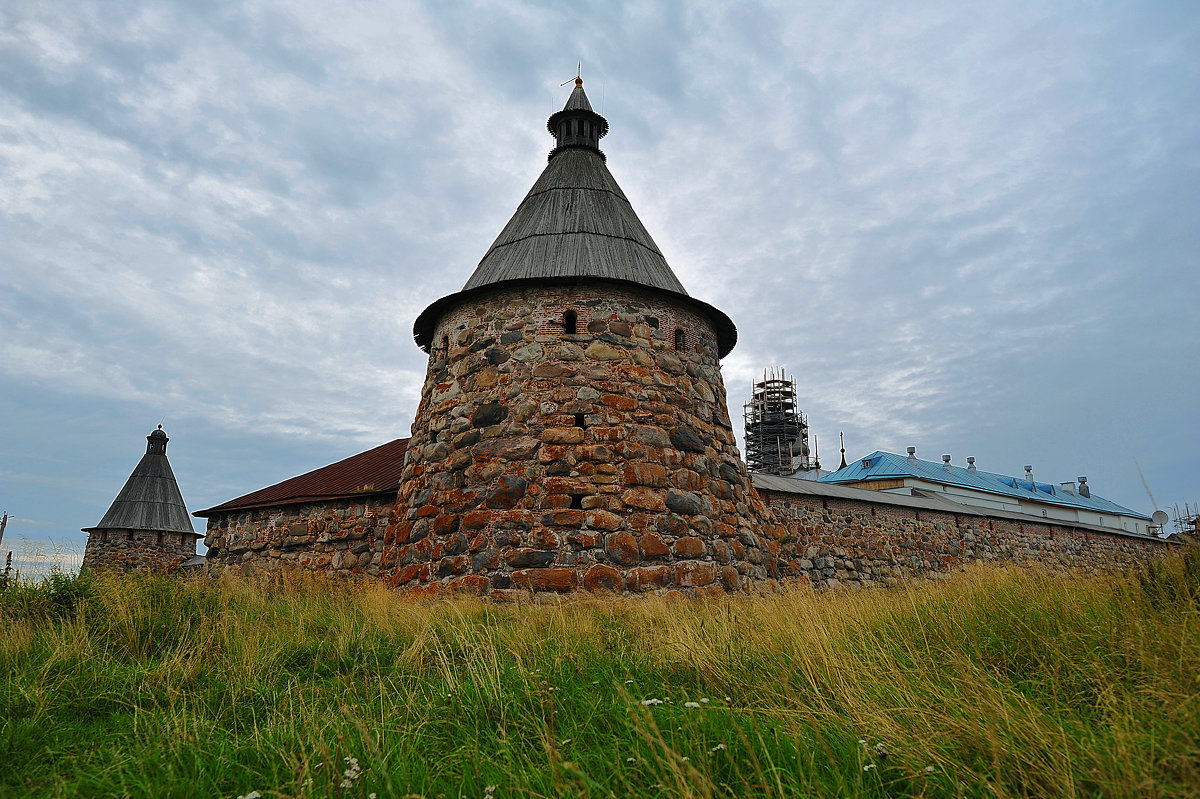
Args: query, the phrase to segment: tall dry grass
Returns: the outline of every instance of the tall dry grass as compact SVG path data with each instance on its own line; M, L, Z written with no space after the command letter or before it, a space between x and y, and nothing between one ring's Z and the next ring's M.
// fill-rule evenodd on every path
M1069 577L981 568L942 582L915 583L890 591L815 594L808 590L708 601L597 598L507 606L472 601L411 602L376 586L349 587L308 580L265 585L81 577L50 587L20 586L0 600L0 740L14 768L0 769L0 790L17 795L237 796L256 789L266 796L483 796L490 785L495 796L1196 796L1200 789L1200 559L1193 551L1149 572L1123 578ZM349 757L361 763L362 774L348 778Z

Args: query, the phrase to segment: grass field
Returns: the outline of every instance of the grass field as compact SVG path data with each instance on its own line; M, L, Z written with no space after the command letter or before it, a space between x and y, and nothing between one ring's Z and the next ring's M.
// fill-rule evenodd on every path
M1013 570L982 570L887 591L815 594L808 590L714 601L584 598L558 604L492 605L470 600L415 603L372 585L354 589L317 582L258 587L240 583L188 583L158 578L66 578L12 586L0 599L0 794L8 796L298 797L485 796L1200 796L1200 554L1192 550L1147 573L1119 578L1054 577Z

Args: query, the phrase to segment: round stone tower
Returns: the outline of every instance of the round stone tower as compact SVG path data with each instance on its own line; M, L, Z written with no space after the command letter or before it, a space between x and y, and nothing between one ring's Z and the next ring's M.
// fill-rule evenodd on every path
M415 321L415 342L431 356L384 557L392 585L424 590L461 589L502 595L511 589L564 592L576 590L717 592L738 590L779 575L775 557L781 532L754 491L736 447L718 362L736 342L736 327L722 311L687 294L607 168L599 143L609 123L592 109L579 79L567 102L547 123L556 143L547 166L463 288L431 304Z

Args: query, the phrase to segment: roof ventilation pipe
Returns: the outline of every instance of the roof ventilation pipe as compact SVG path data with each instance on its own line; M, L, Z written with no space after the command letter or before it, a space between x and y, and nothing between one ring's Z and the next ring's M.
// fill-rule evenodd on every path
M1076 483L1072 481L1060 482L1060 489L1065 493L1072 495L1072 496L1077 495Z
M946 471L951 471L951 463L952 457L948 454L942 455L943 467Z
M1079 486L1078 491L1079 495L1087 498L1091 498L1090 488L1087 485L1087 476L1080 476L1078 479Z
M975 465L975 457L971 456L966 458L967 465L967 471L972 474L977 474L977 469Z
M1031 483L1034 481L1034 477L1031 465L1024 465L1025 473L1025 479Z
M909 463L913 464L917 464L917 459L915 456L916 448L910 445L907 449L907 459Z

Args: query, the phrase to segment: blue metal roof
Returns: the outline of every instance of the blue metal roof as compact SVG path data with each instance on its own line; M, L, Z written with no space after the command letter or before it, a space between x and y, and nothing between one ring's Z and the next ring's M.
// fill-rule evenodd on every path
M837 483L850 483L873 480L913 478L944 485L951 485L1020 499L1089 510L1094 512L1128 516L1149 520L1148 516L1124 507L1093 494L1090 498L1062 491L1058 486L980 470L972 472L962 467L932 462L881 451L876 452L850 463L844 468L820 478L820 482Z

